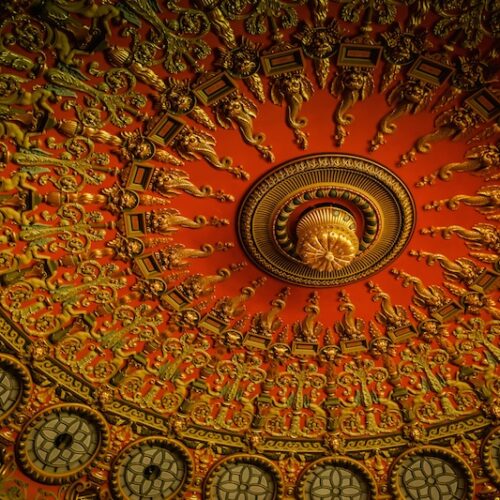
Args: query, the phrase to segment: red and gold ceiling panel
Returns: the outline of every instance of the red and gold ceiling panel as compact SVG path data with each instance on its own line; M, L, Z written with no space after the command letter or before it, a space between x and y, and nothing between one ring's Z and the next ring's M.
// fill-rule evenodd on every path
M472 1L178 0L6 0L0 7L0 387L1 498L102 499L183 498L194 499L494 499L500 482L499 306L499 138L498 41L500 12L496 2Z

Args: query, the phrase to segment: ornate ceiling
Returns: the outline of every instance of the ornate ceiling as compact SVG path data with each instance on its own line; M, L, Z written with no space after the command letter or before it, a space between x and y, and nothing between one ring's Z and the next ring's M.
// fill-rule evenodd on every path
M498 1L356 0L191 0L7 0L0 5L0 497L11 499L124 499L159 498L272 500L281 498L328 499L494 499L500 483L499 307L499 142L498 41L500 13Z

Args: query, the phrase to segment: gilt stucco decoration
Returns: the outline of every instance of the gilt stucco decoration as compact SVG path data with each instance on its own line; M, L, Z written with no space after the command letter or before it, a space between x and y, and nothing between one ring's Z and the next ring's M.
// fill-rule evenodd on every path
M46 500L171 498L202 499L495 499L499 488L499 249L499 7L496 1L352 0L4 0L0 12L0 498Z

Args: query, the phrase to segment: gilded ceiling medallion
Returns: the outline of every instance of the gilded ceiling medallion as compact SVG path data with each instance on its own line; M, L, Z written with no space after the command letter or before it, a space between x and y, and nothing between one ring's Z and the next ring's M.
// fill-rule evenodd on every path
M192 466L188 452L183 446L176 442L162 437L157 436L138 440L122 450L113 466L112 477L112 486L115 497L128 500L146 498L172 498L180 495L191 478L192 472Z
M472 472L466 462L457 454L447 449L434 446L423 446L408 450L400 455L394 463L391 473L391 485L395 500L412 500L429 499L443 500L450 498L465 500L473 499L473 486L474 480Z
M264 271L284 281L304 286L325 287L342 285L372 275L398 256L409 241L415 224L415 206L409 191L400 179L387 168L369 159L345 154L329 153L302 157L285 163L257 181L248 193L241 206L238 219L240 240L249 257Z
M2 0L0 8L0 500L142 500L146 499L303 500L497 500L500 486L500 228L500 172L499 1L426 0Z
M61 404L50 407L39 413L28 422L23 429L18 442L18 451L19 461L24 471L38 481L49 484L63 484L83 475L93 463L95 463L105 450L107 445L109 434L107 423L100 413L84 405L76 404Z

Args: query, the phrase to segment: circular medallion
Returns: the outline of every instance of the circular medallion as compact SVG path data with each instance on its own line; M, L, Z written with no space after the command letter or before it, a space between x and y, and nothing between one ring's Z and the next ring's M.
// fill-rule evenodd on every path
M147 498L172 498L180 493L189 482L192 468L188 452L179 444L165 438L156 437L143 439L133 443L122 451L113 467L112 478L112 484L114 492L117 497L132 500Z
M220 462L214 467L207 477L205 488L206 498L225 500L237 499L242 500L274 500L279 498L282 487L278 472L270 461L261 457L242 455L236 455Z
M482 446L482 457L485 468L495 485L500 487L500 427L495 427L486 437Z
M281 280L304 286L321 287L341 285L364 278L376 272L398 256L410 239L415 223L414 202L406 186L391 171L374 161L350 155L330 153L303 157L286 163L257 181L245 198L240 208L238 223L240 239L247 254L261 269Z
M86 406L77 404L65 404L49 408L41 412L28 422L22 432L18 444L18 453L21 465L26 473L38 481L50 484L59 484L71 481L84 474L87 468L95 461L106 446L108 437L107 424L100 414Z
M31 378L29 372L21 363L11 356L3 354L0 357L0 420L4 426L16 410L25 405L28 399L31 388Z
M299 498L315 500L368 500L375 497L376 491L375 483L370 474L365 468L355 461L347 458L325 458L314 462L303 471L299 479L298 484Z
M391 479L391 485L397 499L412 500L459 500L472 499L473 491L473 475L466 463L456 454L448 450L432 446L426 446L403 453L393 464Z

